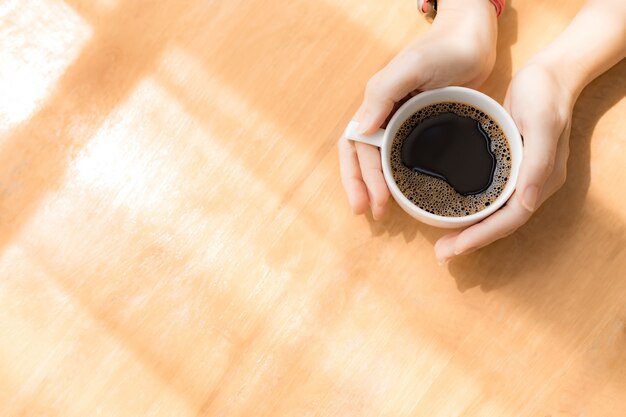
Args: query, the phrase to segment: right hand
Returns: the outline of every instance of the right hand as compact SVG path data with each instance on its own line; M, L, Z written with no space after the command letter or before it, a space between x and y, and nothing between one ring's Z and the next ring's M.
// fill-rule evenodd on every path
M504 106L515 121L524 140L524 151L515 191L504 206L486 219L463 230L450 233L440 238L435 246L436 257L441 265L456 256L467 254L509 235L527 222L540 205L552 195L564 184L569 153L569 140L572 112L578 93L582 88L571 88L565 83L562 69L543 62L537 58L527 64L514 76L505 99Z
M449 0L443 3L432 26L425 36L413 42L396 56L381 70L372 77L367 84L364 99L354 118L359 124L359 130L366 134L371 134L381 127L404 101L422 91L450 85L478 86L489 76L495 60L496 28L495 10L489 1L463 0L457 3ZM390 194L383 176L379 149L374 146L348 140L343 136L339 142L341 177L351 208L355 214L362 214L370 207L374 219L379 219L384 215Z

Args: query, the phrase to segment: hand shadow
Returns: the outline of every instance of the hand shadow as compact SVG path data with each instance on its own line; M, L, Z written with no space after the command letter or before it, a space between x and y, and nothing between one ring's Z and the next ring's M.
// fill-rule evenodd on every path
M561 250L575 234L577 223L580 220L590 182L590 144L593 131L599 119L613 106L626 95L626 59L587 86L576 103L573 114L570 141L570 155L568 163L568 178L563 188L547 201L526 225L522 227L512 235L474 253L451 261L448 269L455 279L460 292L479 285L484 292L499 288L512 282L523 274L529 277L543 275L547 263L558 256Z

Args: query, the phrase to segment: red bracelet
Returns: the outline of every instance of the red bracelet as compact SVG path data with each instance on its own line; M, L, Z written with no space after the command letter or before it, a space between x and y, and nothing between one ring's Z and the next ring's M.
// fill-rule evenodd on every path
M434 14L431 12L436 11L436 0L418 0L418 3L420 11L425 14ZM506 0L490 0L493 5L495 6L496 10L496 14L499 18L505 8Z
M506 4L506 0L490 0L495 7L496 9L496 13L498 17L501 15L504 10Z

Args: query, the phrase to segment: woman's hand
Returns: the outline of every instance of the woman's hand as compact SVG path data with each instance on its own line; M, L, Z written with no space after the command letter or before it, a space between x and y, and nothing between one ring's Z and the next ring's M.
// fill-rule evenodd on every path
M398 54L390 63L370 79L366 87L364 100L355 116L363 133L372 133L382 126L399 105L407 99L421 91L451 85L478 86L487 78L493 68L497 33L495 9L487 0L448 0L442 2L433 25L425 36L415 41ZM389 194L382 172L379 149L373 146L349 141L343 136L339 142L339 149L342 181L354 214L363 214L370 206L374 218L379 219L384 215Z
M559 75L548 66L540 63L530 63L517 73L510 85L504 105L512 116L521 132L524 142L524 153L515 192L504 207L483 221L464 230L446 235L437 242L435 248L437 258L440 263L445 262L456 255L465 254L487 245L512 233L527 221L538 207L564 184L569 150L570 121L576 94L559 81Z
M458 254L466 254L512 233L529 219L532 214L541 204L561 187L565 180L568 155L571 114L578 95L589 82L626 56L626 3L622 0L589 0L566 29L550 44L536 55L512 80L504 105L512 116L521 132L524 140L524 154L515 192L504 207L483 221L464 230L444 236L434 245L437 258L441 264Z

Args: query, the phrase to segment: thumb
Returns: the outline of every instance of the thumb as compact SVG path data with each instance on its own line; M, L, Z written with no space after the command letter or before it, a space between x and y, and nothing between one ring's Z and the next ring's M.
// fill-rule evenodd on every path
M544 185L552 173L554 168L556 151L559 133L553 132L553 126L543 126L535 120L532 124L522 131L524 142L523 160L520 169L517 187L520 203L528 210L532 212L538 208L540 202L540 198Z
M407 62L407 59L399 55L384 68L373 76L368 82L366 87L364 100L359 110L357 119L360 133L367 134L372 133L382 125L393 110L395 104L404 98L410 93L419 87L419 73L414 62Z

